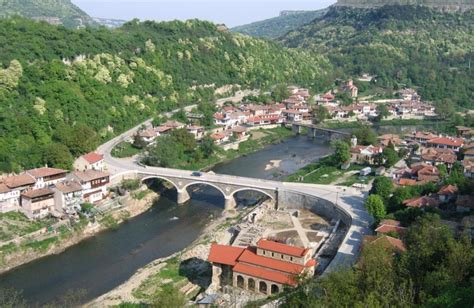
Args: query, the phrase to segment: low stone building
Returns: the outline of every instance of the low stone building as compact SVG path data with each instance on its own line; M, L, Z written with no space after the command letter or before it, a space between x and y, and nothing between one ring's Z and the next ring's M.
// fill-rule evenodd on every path
M297 277L302 276L313 276L317 264L316 260L312 259L312 250L308 248L302 248L288 245L264 239L260 239L257 243L256 247L249 247L245 248L214 244L212 245L208 260L213 266L213 279L212 283L218 286L230 285L247 290L268 295L281 292L285 286L295 287L297 284Z

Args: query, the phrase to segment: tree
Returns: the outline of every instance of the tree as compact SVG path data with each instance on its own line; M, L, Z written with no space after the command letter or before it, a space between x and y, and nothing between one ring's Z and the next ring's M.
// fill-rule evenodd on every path
M370 192L372 194L376 194L383 198L385 200L387 200L390 196L392 192L393 188L393 184L390 178L379 176L380 177L376 177L373 183L372 188Z
M72 169L73 162L74 160L72 155L69 150L65 145L58 143L52 143L47 146L45 150L44 157L45 163L49 166L68 170Z
M147 145L147 144L143 138L138 134L138 133L134 135L133 140L133 144L132 142L133 147L137 148L138 149L144 149Z
M318 124L324 121L325 120L330 118L330 114L327 108L321 105L320 105L316 107L313 112L313 119L315 124Z
M281 102L289 97L291 94L286 84L279 84L277 85L276 85L272 92L272 98L277 102Z
M344 163L350 160L351 155L350 154L350 149L349 145L345 142L339 140L335 142L331 145L335 148L334 159L335 164L339 165Z
M373 130L368 126L365 125L355 130L353 134L357 137L358 143L362 145L371 145L376 144L377 140L377 136L374 130Z
M213 139L209 136L205 136L201 141L199 148L202 152L205 158L208 158L215 153L215 152L218 148L215 143Z
M182 129L176 129L172 131L170 135L173 140L177 143L183 146L185 152L192 152L196 147L197 146L196 141L194 135L188 132L185 128L180 128Z
M378 221L383 218L386 214L386 211L384 203L382 198L378 195L372 194L367 198L365 202L365 206L369 214L371 215Z
M174 167L183 159L184 153L184 146L178 143L170 136L164 136L159 138L158 137L156 144L150 149L148 154L145 158L145 163L148 165L162 167Z
M396 151L390 148L386 147L383 151L382 154L385 162L385 166L387 167L391 167L397 163L400 159Z
M382 104L379 104L376 109L378 114L376 118L375 117L376 122L380 122L383 119L389 116L390 114L390 113L386 105Z
M187 113L183 110L185 109L179 109L178 111L174 113L171 117L173 120L179 121L183 123L187 123L188 121L186 114Z

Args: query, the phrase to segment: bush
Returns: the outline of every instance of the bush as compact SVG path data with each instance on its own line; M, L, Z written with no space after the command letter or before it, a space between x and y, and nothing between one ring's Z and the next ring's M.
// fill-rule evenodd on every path
M121 183L122 188L128 191L132 191L136 190L140 187L141 183L140 180L132 179L123 179Z

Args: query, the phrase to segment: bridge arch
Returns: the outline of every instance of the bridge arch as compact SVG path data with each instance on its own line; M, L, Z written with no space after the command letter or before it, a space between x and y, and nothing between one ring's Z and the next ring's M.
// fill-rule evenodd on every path
M214 188L220 192L223 196L225 199L227 196L227 194L217 185L213 183L201 181L195 181L188 183L182 188L185 190L187 190L190 186L195 185L199 185L210 186Z
M171 183L176 190L179 190L179 186L172 180L169 179L169 178L157 175L149 175L151 176L147 176L141 179L142 184L143 183L147 180L152 179L160 179L165 181Z
M231 193L231 197L234 198L235 198L235 194L239 192L246 191L253 191L258 192L265 195L271 199L271 200L275 201L275 196L264 190L263 190L256 188L248 187L244 187L235 190Z

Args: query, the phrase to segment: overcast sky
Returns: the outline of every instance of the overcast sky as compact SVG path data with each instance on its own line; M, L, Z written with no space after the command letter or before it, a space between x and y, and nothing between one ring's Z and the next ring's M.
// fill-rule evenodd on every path
M96 17L112 18L129 20L134 18L160 20L170 20L179 19L183 20L195 18L208 20L218 23L224 23L230 27L244 24L277 16L281 10L314 10L324 8L337 1L335 0L219 0L139 0L135 1L131 0L71 0L77 5L85 11L91 16Z

